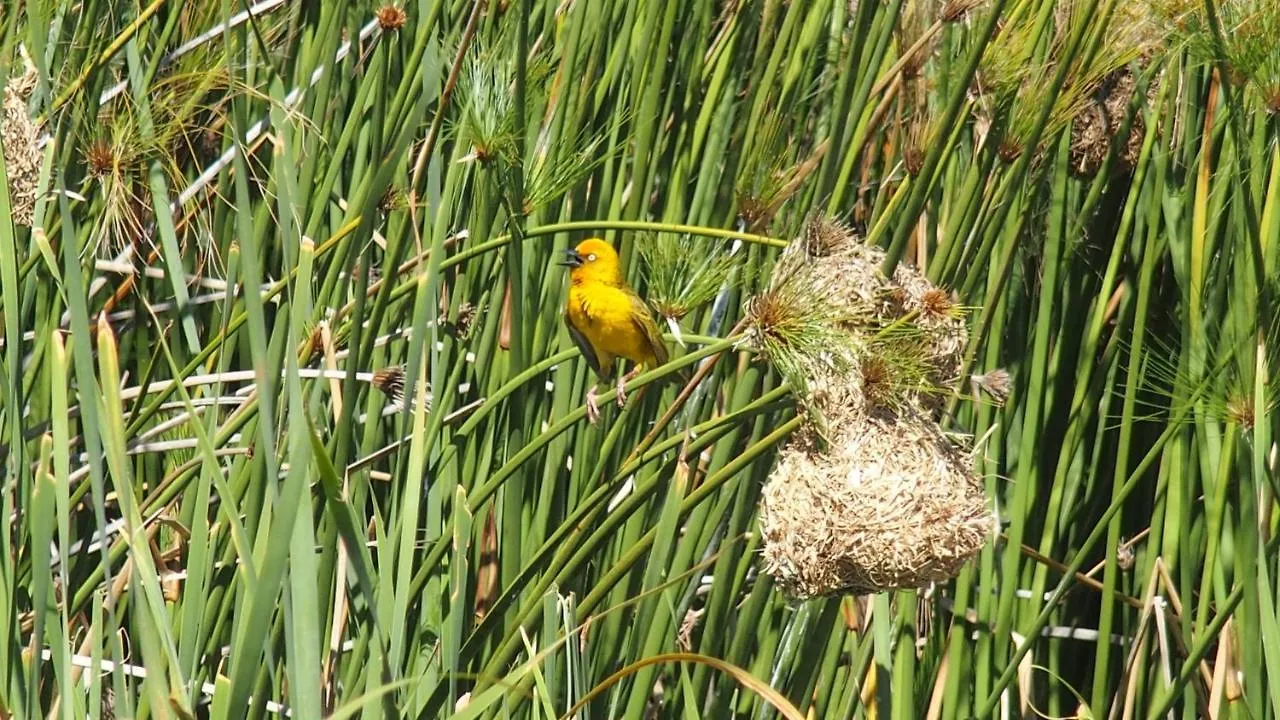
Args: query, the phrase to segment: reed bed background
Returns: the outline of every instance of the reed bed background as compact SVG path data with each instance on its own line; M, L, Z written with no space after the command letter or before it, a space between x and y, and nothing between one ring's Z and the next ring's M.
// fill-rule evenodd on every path
M725 2L454 0L379 2L19 0L0 11L5 150L0 195L0 513L0 714L15 717L629 717L699 718L1276 717L1280 705L1280 626L1277 622L1275 308L1280 248L1280 9L1267 0L730 0ZM938 417L971 451L1001 529L954 581L914 591L790 601L761 568L757 501L778 449L809 417L786 374L743 344L743 302L765 285L780 248L816 214L839 219L884 252L883 271L914 264L967 316L970 342ZM632 403L589 427L582 401L590 377L560 324L565 284L558 250L594 234L620 243L631 280L663 310L675 359L634 383ZM689 369L696 383L656 384Z

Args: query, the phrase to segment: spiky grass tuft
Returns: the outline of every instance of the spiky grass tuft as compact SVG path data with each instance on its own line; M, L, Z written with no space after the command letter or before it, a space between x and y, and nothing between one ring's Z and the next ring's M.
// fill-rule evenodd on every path
M558 200L609 159L615 155L621 146L617 144L608 145L602 135L588 136L584 135L567 144L568 150L551 148L539 142L530 161L525 165L523 210L527 215Z
M507 165L514 164L518 154L513 86L515 67L509 53L500 52L501 42L491 48L478 41L469 56L465 70L460 79L457 96L461 109L461 118L457 129L459 141L471 149L465 159L476 160L484 166L499 162Z
M812 378L847 372L853 365L857 350L855 339L841 327L845 318L838 307L831 302L830 288L815 283L808 269L812 260L797 243L787 248L775 266L768 288L764 292L750 298L745 302L746 342L752 346L788 380L797 396L811 410L815 409L809 399ZM814 420L823 422L819 414Z
M1090 108L1096 91L1108 77L1119 71L1146 51L1151 43L1150 35L1135 32L1132 25L1116 22L1097 23L1084 39L1084 47L1097 47L1096 52L1065 58L1068 40L1074 29L1084 21L1080 0L1066 0L1054 6L1054 19L1046 39L1041 36L1039 18L1025 14L1001 29L984 54L979 74L981 82L975 89L984 123L994 124L1001 130L996 152L1003 161L1012 162L1028 151L1040 154L1043 147L1027 148L1030 137L1042 108L1049 104L1051 111L1040 142L1055 137L1075 119ZM1055 92L1043 78L1054 74L1064 62L1069 66L1062 91ZM1047 39L1049 52L1042 53L1039 46Z
M740 285L750 280L750 273L727 247L716 247L703 240L683 235L659 234L638 238L637 247L644 267L647 280L647 297L650 303L663 318L677 323L695 310L711 302L726 284Z
M766 106L756 143L746 149L742 156L742 165L735 188L735 194L738 216L748 231L759 231L769 226L785 203L799 191L805 180L816 168L825 150L819 147L807 152L801 138L802 134L787 126L786 113L778 112L771 106L777 104L775 99Z
M1186 0L1157 0L1155 7L1174 30L1174 36L1200 62L1221 62L1225 64L1229 78L1255 93L1262 107L1272 115L1280 114L1280 46L1275 41L1280 35L1280 7L1270 0L1225 0L1215 4L1221 31L1221 43L1213 29L1203 3L1191 3Z

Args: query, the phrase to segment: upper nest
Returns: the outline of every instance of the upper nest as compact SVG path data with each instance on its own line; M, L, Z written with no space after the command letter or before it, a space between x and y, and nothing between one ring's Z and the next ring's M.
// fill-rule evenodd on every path
M890 279L880 271L885 255L880 249L861 244L849 228L833 220L817 217L809 219L800 237L783 251L772 273L768 289L747 301L747 340L780 368L821 425L831 420L827 414L861 413L864 402L896 409L908 404L932 409L954 389L968 333L962 312L949 292L933 285L914 268L900 263ZM856 396L823 403L824 396L834 393L847 395L850 391ZM833 388L852 382L856 387L842 391Z

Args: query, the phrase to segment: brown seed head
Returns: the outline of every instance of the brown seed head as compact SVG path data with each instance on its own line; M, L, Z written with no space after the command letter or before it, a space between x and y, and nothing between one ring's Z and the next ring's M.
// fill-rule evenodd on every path
M922 169L924 160L924 154L919 148L912 146L905 149L903 155L903 159L906 170L910 175L914 177L918 176Z
M888 364L880 357L868 357L861 363L862 389L865 398L873 405L882 405L886 399L892 397L893 376Z
M1010 138L1002 141L999 146L997 152L1000 158L1006 162L1012 162L1018 159L1023 151L1022 146L1015 140Z
M407 13L400 7L396 5L384 5L376 11L376 18L381 28L385 32L390 32L397 31L403 27L407 20Z
M777 292L764 292L750 299L747 304L746 313L751 319L754 326L763 334L776 336L778 328L787 322L793 315L793 309Z
M1256 420L1253 404L1251 398L1241 395L1230 398L1227 402L1225 411L1226 419L1247 431L1252 429Z
M920 298L921 313L929 317L949 317L956 306L949 292L941 288L931 288L923 293Z
M90 175L95 178L101 178L111 173L116 166L116 158L110 143L102 138L90 144L84 152L84 159Z

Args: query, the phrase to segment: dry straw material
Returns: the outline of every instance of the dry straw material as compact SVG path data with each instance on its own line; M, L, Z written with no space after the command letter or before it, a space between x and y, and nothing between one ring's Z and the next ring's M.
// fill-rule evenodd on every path
M42 153L38 146L39 128L34 124L28 111L27 102L37 83L37 71L23 52L26 69L22 75L8 79L5 85L3 101L3 113L0 117L0 128L13 220L16 224L28 226L32 224Z
M749 339L787 375L810 422L785 445L763 491L760 518L764 568L786 594L802 598L843 593L859 594L923 586L950 578L981 548L994 528L994 518L967 450L944 434L933 417L942 399L953 391L967 333L963 316L945 291L935 287L911 267L900 266L891 280L880 273L881 251L862 245L846 227L815 217L779 261L766 291L748 302ZM796 303L797 296L813 304Z
M810 597L842 592L862 594L949 580L981 546L992 529L992 517L981 485L971 473L971 460L939 432L931 419L873 411L857 423L842 427L827 453L812 453L797 444L784 449L763 494L761 523L764 567L784 591L793 596Z

